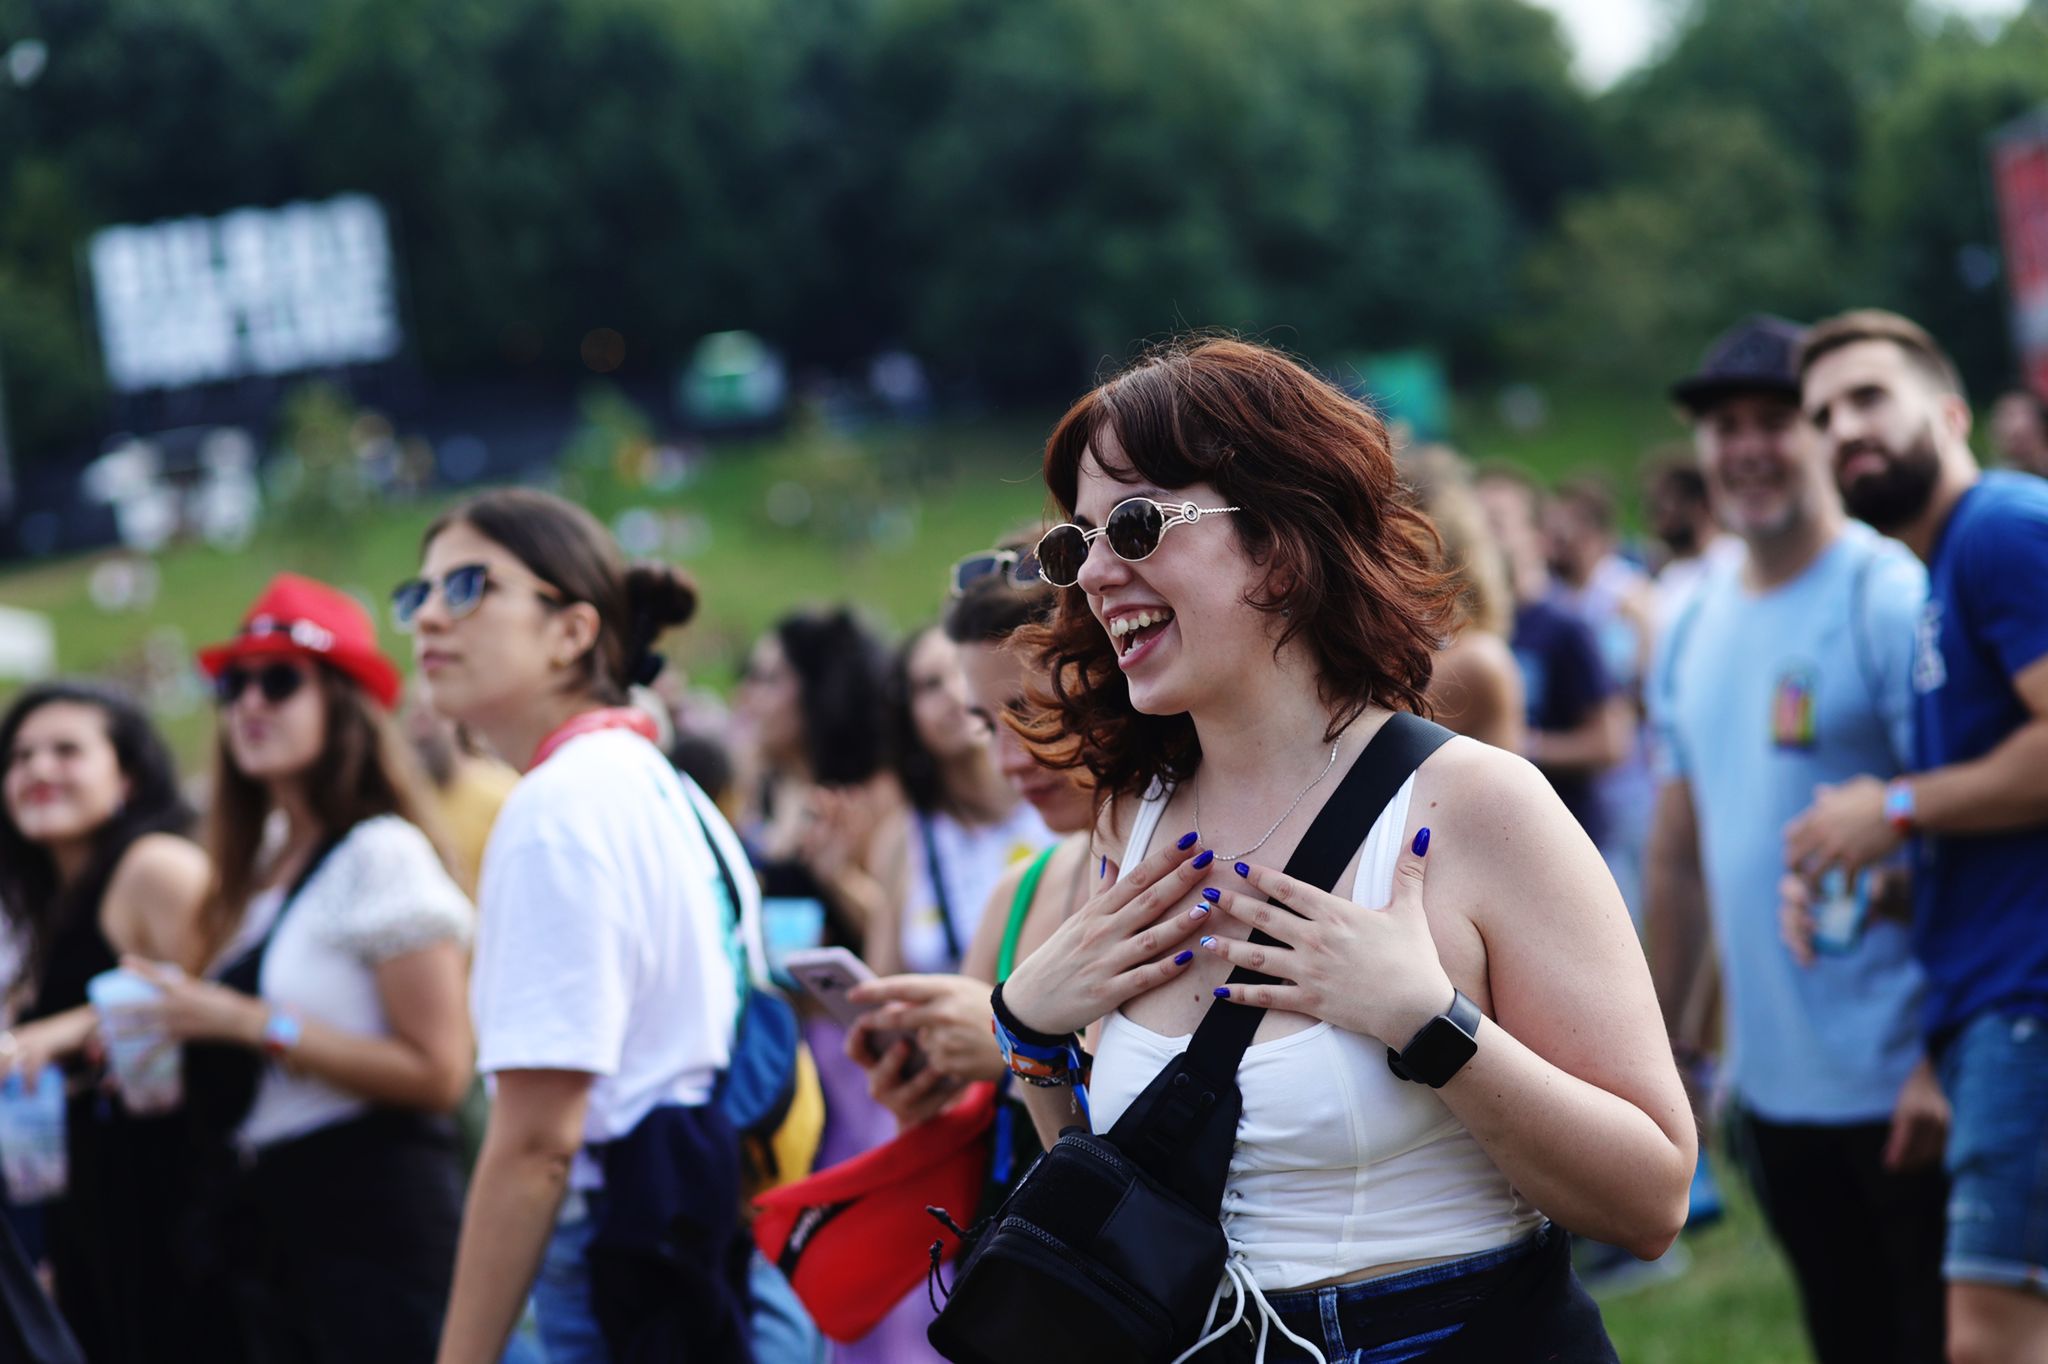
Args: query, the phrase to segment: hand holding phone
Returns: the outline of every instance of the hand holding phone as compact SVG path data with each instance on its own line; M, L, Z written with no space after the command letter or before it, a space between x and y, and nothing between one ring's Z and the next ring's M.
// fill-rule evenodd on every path
M898 1040L908 1044L909 1054L899 1078L906 1079L921 1072L928 1063L912 1030L863 1027L864 1018L881 1006L873 1003L858 1003L847 997L856 984L877 979L873 971L858 957L843 947L830 947L791 952L783 962L792 979L836 1021L849 1028L862 1028L869 1042L869 1065L880 1059Z

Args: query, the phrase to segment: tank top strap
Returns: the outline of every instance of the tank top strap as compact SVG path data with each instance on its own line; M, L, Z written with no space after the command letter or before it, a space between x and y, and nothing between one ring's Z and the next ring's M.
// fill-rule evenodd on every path
M1061 844L1055 842L1038 854L1027 868L1013 898L1000 947L996 973L998 983L1004 982L1013 971L1021 932L1037 890L1046 869Z
M1161 782L1155 781L1140 802L1119 868L1119 879L1124 870L1143 858L1173 791Z

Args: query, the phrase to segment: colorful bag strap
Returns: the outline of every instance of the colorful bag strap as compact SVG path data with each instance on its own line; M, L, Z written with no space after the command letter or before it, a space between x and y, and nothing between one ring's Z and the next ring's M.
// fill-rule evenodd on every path
M1037 890L1047 867L1060 845L1056 842L1041 852L1027 868L1012 901L996 966L996 983L1003 983L1013 971L1021 932Z

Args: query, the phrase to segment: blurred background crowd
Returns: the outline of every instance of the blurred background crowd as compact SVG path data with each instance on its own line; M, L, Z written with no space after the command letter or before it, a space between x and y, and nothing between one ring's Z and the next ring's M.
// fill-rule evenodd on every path
M59 676L94 682L43 700L101 716L124 838L187 833L220 796L214 710L234 702L192 662L281 571L314 577L372 613L363 646L404 658L385 603L436 515L468 486L523 481L588 507L628 555L687 565L704 604L641 699L669 756L726 812L761 878L770 952L837 942L884 974L960 972L1002 879L1076 828L1072 795L1006 739L960 656L1001 631L962 613L948 564L1033 537L1045 519L1038 446L1059 406L1142 340L1191 326L1252 334L1297 354L1386 414L1408 479L1465 587L1468 623L1438 662L1439 719L1541 766L1602 850L1640 927L1658 884L1653 818L1669 762L1651 722L1655 673L1698 581L1743 553L1714 428L1718 379L1795 404L1794 320L1881 304L1924 324L1960 369L1981 462L2048 477L2048 4L1890 0L1678 0L1640 10L1646 34L1612 70L1587 65L1624 10L1503 0L1247 0L1172 5L593 1L0 0L0 700ZM1715 1171L1703 1165L1691 1235L1656 1265L1583 1263L1630 1361L1805 1358L1794 1280L1744 1183ZM456 950L493 817L518 775L411 697L400 710L451 876L441 936ZM12 1022L50 985L53 905L110 894L111 863L39 882L6 867ZM1711 944L1680 933L1658 975L1705 1116L1714 1111L1723 1004ZM63 1275L65 1213L16 1193L8 1216L107 1359L129 1358L107 1316L158 1310L146 1295L118 1308ZM820 1167L886 1140L895 1122L813 1017L826 1114ZM455 1109L467 1071L427 1087L421 1109ZM12 807L0 856L28 856Z

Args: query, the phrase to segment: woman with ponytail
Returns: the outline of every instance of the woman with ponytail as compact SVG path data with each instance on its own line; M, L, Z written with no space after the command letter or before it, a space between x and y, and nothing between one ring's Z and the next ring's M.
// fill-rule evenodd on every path
M433 707L483 739L524 774L502 808L484 855L472 1001L481 1069L495 1084L495 1103L471 1186L440 1357L444 1364L496 1362L532 1289L538 1328L551 1364L590 1364L673 1355L687 1337L692 1360L746 1360L746 1247L740 1228L739 1141L710 1100L730 1055L742 989L740 940L758 929L758 905L742 848L710 800L666 762L647 716L624 705L628 688L658 672L657 637L692 616L696 592L685 576L664 565L626 565L610 535L587 512L546 493L507 488L463 502L428 528L421 575L394 594Z

